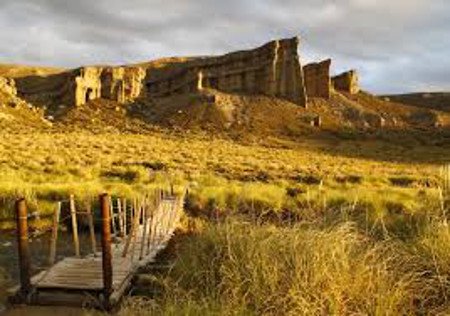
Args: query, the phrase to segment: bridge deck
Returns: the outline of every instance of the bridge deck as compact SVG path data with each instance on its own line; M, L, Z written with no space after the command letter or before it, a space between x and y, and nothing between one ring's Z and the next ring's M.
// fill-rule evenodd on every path
M154 225L150 228L152 220L148 221L147 230L144 236L144 225L138 226L136 238L125 257L122 256L127 237L122 239L118 238L112 247L113 287L112 299L117 301L122 295L138 268L152 262L160 251L165 248L175 229L175 223L178 219L177 212L177 201L173 199L162 200L160 206L153 216ZM72 297L66 297L65 303L71 299L83 304L83 297L80 298L80 293L100 293L104 288L103 280L102 259L101 253L80 258L72 257L66 258L31 278L32 286L39 295L35 295L33 303L38 304L42 303L39 298L50 294L54 297L45 299L45 304L62 301L60 296L54 294L61 292L66 296L71 292L78 293ZM10 292L17 292L17 287ZM142 242L144 238L144 244L142 253ZM147 236L152 232L151 239ZM141 259L141 252L144 256Z

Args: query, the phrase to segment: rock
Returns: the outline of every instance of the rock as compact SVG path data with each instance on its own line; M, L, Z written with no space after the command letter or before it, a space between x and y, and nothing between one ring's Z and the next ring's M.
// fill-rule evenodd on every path
M103 69L101 79L102 88L101 95L104 98L116 101L120 103L125 103L129 101L132 101L138 97L142 93L143 82L142 82L146 75L145 70L139 67L110 67Z
M230 53L222 56L205 58L201 58L188 63L179 70L168 69L155 78L149 78L146 83L147 90L150 97L165 97L173 95L189 93L197 93L204 89L212 89L229 93L262 94L280 97L302 106L306 106L306 96L303 75L297 51L299 38L292 38L273 41L255 49Z
M17 92L16 85L14 79L6 78L4 77L0 77L0 91L2 91L7 94L11 96L17 96Z
M306 93L308 97L330 98L331 90L330 68L331 64L331 59L328 59L318 63L312 63L307 65L303 67L304 76L305 80Z
M333 86L336 90L347 92L351 94L356 94L360 91L358 75L356 71L355 70L352 70L345 72L338 75L332 78L332 82Z
M143 84L142 82L146 75L145 70L139 67L91 67L81 67L70 72L57 75L58 79L52 78L48 80L57 80L65 82L63 95L60 101L64 104L79 106L83 105L89 101L101 98L112 100L121 103L132 101L140 95L142 91Z

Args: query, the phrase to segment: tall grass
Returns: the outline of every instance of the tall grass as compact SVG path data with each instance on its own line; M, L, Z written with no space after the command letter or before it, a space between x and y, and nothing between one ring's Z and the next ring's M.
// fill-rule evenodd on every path
M268 225L256 226L232 220L218 225L209 225L202 234L189 237L180 247L175 266L168 276L159 281L164 284L165 293L153 300L129 299L123 314L197 315L201 313L207 315L401 315L408 314L450 312L449 294L448 229L438 232L431 230L413 242L407 243L397 240L375 240L360 230L353 223L349 222L326 228L301 225L285 228Z

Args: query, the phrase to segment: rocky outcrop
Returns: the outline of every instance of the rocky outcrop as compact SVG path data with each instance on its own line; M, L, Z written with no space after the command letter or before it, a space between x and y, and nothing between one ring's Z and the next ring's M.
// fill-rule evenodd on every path
M312 63L307 65L303 67L304 76L305 80L306 93L308 97L312 97L329 98L331 91L331 81L330 74L331 58L326 60L318 63Z
M101 94L101 82L100 77L102 70L101 68L93 67L85 67L75 70L75 75L71 84L69 88L69 98L74 99L71 103L78 106L82 105L91 100L95 99L100 98Z
M263 94L282 98L302 106L306 106L306 96L302 69L297 51L299 38L293 38L273 41L253 50L241 51L228 54L222 56L197 59L174 71L168 67L166 74L162 73L155 79L150 75L146 85L150 97L161 97L185 93L197 92L203 89L213 89L229 93L256 94Z
M352 94L356 94L360 91L358 75L356 71L355 70L352 70L345 72L336 76L332 78L332 82L334 89Z
M16 96L17 95L17 91L14 79L6 78L4 77L0 77L0 91L12 96Z
M145 77L146 73L144 69L139 67L116 67L104 68L102 72L101 81L102 88L101 97L107 99L114 100L120 103L124 103L132 101L141 95L143 84L143 80Z
M133 100L141 94L142 88L142 82L145 77L145 72L142 68L136 67L84 67L74 71L74 76L71 77L71 84L69 84L68 98L70 103L79 106L84 104L91 100L102 98L116 101L119 103L125 103Z

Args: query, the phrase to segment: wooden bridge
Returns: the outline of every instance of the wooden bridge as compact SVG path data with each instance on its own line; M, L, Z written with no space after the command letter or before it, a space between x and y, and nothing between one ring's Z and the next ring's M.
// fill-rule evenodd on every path
M101 216L101 251L97 251L96 240L94 229L94 218L89 206L87 211L83 213L76 211L73 196L70 200L70 213L75 251L75 256L65 258L55 264L56 248L61 209L61 203L59 203L54 215L49 260L50 267L34 276L30 275L30 259L28 239L27 209L25 199L16 201L17 225L20 277L20 285L10 290L12 295L11 300L16 303L23 303L31 305L66 305L87 306L108 309L117 304L130 287L132 280L138 269L151 263L159 252L164 249L174 232L182 211L184 199L184 194L180 196L168 195L159 190L155 198L136 199L130 204L124 199L118 199L114 207L111 199L106 193L99 197ZM92 252L88 255L81 258L78 231L78 223L77 216L81 214L87 215Z

